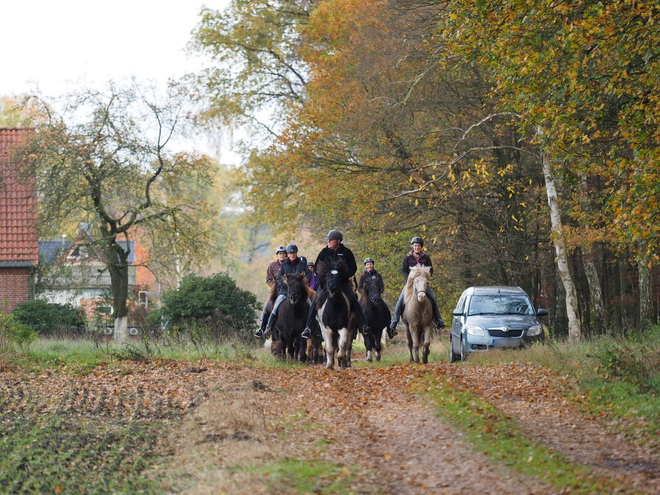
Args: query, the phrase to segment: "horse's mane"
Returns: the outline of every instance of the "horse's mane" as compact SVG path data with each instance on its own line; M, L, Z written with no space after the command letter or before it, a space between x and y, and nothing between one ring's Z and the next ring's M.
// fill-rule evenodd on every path
M405 291L405 301L414 296L413 290L413 286L414 280L418 277L424 277L428 281L431 276L431 268L424 265L417 265L411 268L406 282Z
M332 270L337 270L339 273L340 280L344 281L347 277L348 265L343 261L338 261L330 263L319 262L317 268L317 278L320 287L324 289L326 286L326 282L328 273Z

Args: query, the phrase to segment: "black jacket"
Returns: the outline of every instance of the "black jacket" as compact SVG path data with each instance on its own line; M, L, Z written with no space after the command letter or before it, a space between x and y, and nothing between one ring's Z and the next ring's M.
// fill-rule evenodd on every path
M299 256L293 264L290 259L287 258L282 264L277 274L278 294L287 294L287 287L283 280L283 276L287 274L303 273L309 282L311 276L311 272L308 267L306 261Z
M380 293L384 292L384 283L381 275L375 268L371 271L365 271L361 276L358 285L358 292L360 292L368 280L370 279L378 285Z
M424 251L420 251L420 254L418 258L414 256L412 250L411 250L406 257L404 257L401 271L403 275L405 280L407 280L411 268L417 265L417 264L426 266L431 268L431 276L433 273L433 269L431 260L428 254Z
M320 262L327 264L330 264L339 260L340 259L339 255L342 255L343 260L347 265L348 269L347 274L347 280L354 276L357 271L357 265L352 251L344 245L340 244L339 248L335 251L327 247L322 250L317 257L315 264L318 268Z

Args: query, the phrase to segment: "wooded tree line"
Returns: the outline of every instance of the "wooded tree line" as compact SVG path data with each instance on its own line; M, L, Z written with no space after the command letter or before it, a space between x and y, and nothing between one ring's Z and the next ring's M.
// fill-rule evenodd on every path
M246 196L257 217L276 224L298 224L321 234L332 228L342 228L356 252L375 257L393 292L400 287L399 263L412 235L423 235L436 263L436 284L448 310L464 286L495 284L519 285L531 294L537 306L548 307L555 334L574 337L639 328L658 320L658 172L660 13L656 3L627 0L497 0L322 0L234 0L225 12L204 9L190 45L191 52L209 55L216 64L192 79L207 103L208 124L251 125L254 138L245 171Z

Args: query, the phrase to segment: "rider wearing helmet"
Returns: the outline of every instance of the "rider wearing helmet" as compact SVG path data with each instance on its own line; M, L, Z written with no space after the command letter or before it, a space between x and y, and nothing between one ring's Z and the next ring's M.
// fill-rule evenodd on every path
M404 257L401 271L406 282L411 268L417 265L423 265L431 268L431 276L433 273L433 269L430 257L423 249L423 238L415 236L411 241L411 251ZM397 334L396 328L404 307L404 303L405 283L396 305L394 314L390 323L388 330L388 336L392 337ZM427 288L427 296L431 302L436 324L439 329L444 328L445 324L440 315L437 304L432 290L429 284Z
M348 299L350 304L350 308L355 314L360 327L365 334L371 333L354 291L350 284L350 280L355 274L357 270L357 266L354 255L351 250L342 244L343 236L341 232L337 230L331 230L326 237L327 245L318 255L314 267L318 267L319 263L329 264L338 261L343 260L346 264L348 268L346 278L342 285L342 292ZM316 302L321 291L318 291L311 306L306 327L301 335L302 338L309 338L311 334L310 328L316 316Z
M358 293L360 293L367 281L371 280L378 285L381 295L385 289L383 280L381 275L374 267L375 262L374 262L373 258L369 257L364 260L364 264L365 270L361 276L358 285Z
M272 262L269 266L267 270L266 277L266 282L270 288L275 287L277 274L282 264L287 258L286 248L283 246L279 246L276 251L277 260Z
M311 276L309 282L309 286L312 290L316 291L318 287L318 283L315 272L314 262L308 259L307 264L308 268L311 272Z
M277 259L268 265L266 276L266 284L272 289L277 283L276 278L282 264L287 258L286 247L281 245L276 248L275 252ZM259 321L259 328L255 335L259 334L263 336L266 326L267 319L272 307L273 301L270 294L265 304Z
M309 282L311 273L304 258L297 257L298 249L295 244L289 244L285 249L287 258L282 264L276 278L278 289L278 295L268 319L265 329L263 327L263 319L261 327L254 334L256 338L261 338L270 333L277 317L277 311L281 303L286 299L287 293L287 287L283 279L284 274L303 273Z

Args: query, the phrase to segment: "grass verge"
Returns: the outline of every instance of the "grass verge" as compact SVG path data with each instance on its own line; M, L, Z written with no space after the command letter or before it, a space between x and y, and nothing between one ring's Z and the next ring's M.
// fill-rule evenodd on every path
M437 406L437 414L453 424L464 433L465 437L476 449L492 459L528 476L533 476L561 490L572 493L609 493L617 487L612 482L595 477L589 467L573 464L561 454L522 435L514 420L481 398L447 379L424 376L418 384L418 391L433 401Z

